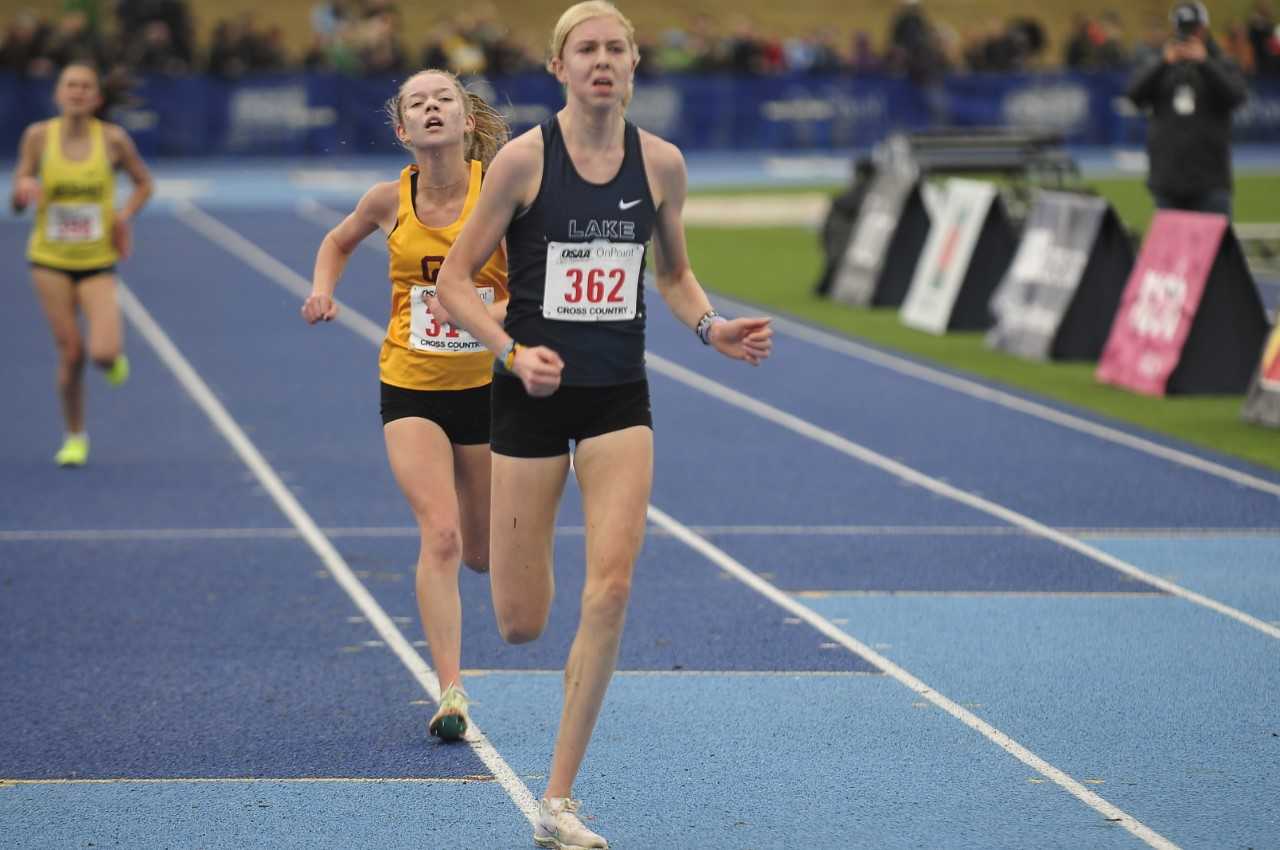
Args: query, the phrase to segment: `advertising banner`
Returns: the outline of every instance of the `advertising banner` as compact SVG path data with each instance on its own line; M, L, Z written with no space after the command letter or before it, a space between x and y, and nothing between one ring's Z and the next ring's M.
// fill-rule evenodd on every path
M1268 326L1261 300L1225 215L1163 210L1157 212L1127 284L1096 374L1098 380L1152 396L1170 393L1243 393L1248 387Z
M986 335L987 346L1032 359L1096 359L1102 350L1134 259L1127 237L1109 204L1101 198L1064 192L1038 192L1013 262L990 302L997 325Z
M759 76L671 74L638 79L629 114L633 121L687 150L847 150L872 146L891 132L929 128L943 115L950 125L1060 131L1072 143L1099 145L1142 144L1144 120L1124 99L1127 73L1089 73L959 74L947 76L930 105L920 88L904 78L887 75L792 74ZM133 104L113 111L111 118L137 134L143 155L209 156L235 153L350 154L396 151L380 108L401 81L398 77L288 72L250 75L230 81L209 76L142 75L130 98ZM553 77L541 71L466 81L505 114L516 133L536 125L563 105L563 93ZM0 148L15 151L23 128L33 121L53 115L52 79L0 72ZM1257 77L1251 80L1249 98L1233 117L1235 141L1272 142L1280 132L1280 82Z
M1251 387L1243 409L1243 418L1247 421L1275 428L1280 428L1280 311L1277 311L1275 324L1264 348L1258 370Z
M837 300L857 306L898 306L902 302L929 229L929 219L923 205L916 178L895 172L887 172L876 176L858 214L846 249L833 276L832 294Z
M994 287L1006 271L1016 246L1013 231L993 184L970 180L948 180L942 213L931 228L900 313L903 324L938 335L950 330L983 330L992 324L988 303Z
M987 127L1060 132L1071 142L1092 145L1142 144L1144 119L1123 100L1128 73L950 74L929 101L909 79L881 74L783 74L766 77L735 77L724 74L672 74L638 79L629 118L686 150L839 150L872 146L892 132L934 127L941 120L958 127ZM114 111L110 118L141 135L138 145L143 155L211 156L248 152L255 154L359 154L397 150L379 110L402 79L327 73L270 73L239 78L142 76L129 105ZM541 122L564 104L563 93L550 73L534 72L465 81L505 113L516 134ZM54 114L51 79L0 72L0 147L13 152L26 124ZM1280 82L1260 77L1249 80L1249 98L1233 117L1235 141L1273 142L1280 134ZM263 119L278 110L279 125Z

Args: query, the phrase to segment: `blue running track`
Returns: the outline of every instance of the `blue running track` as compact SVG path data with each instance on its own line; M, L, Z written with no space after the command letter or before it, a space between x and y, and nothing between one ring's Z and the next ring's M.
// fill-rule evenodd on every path
M650 366L657 448L653 524L638 567L620 665L575 794L615 850L676 846L720 850L820 848L1280 848L1280 475L1122 428L1174 453L1172 458L891 367L812 330L781 324L774 358L757 370L713 356L659 306L650 316ZM0 844L23 848L111 847L506 848L533 846L522 801L543 791L583 571L581 509L572 484L566 493L556 542L558 594L548 634L530 646L508 647L496 636L486 578L463 571L464 665L485 745L438 745L424 731L434 705L419 673L427 656L413 598L414 523L388 471L377 410L376 334L389 306L385 254L373 238L355 254L338 293L355 325L305 326L297 312L324 224L342 205L319 193L320 206L159 206L138 222L136 257L123 265L134 377L117 391L88 374L91 464L62 471L50 462L61 435L53 391L54 351L21 262L27 222L0 222L0 243L12 271L0 335L7 399L0 435ZM191 391L202 384L264 462L255 472ZM142 324L149 317L194 372L185 378ZM309 527L335 552L340 569L320 555Z

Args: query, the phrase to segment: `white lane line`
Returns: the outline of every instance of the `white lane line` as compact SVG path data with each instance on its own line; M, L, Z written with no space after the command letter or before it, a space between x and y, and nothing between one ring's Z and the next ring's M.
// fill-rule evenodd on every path
M614 677L639 678L717 678L721 677L740 678L834 678L879 677L883 674L879 671L849 670L809 670L805 671L783 670L633 670L619 669L615 671ZM462 671L465 676L474 678L492 675L512 675L519 676L530 675L563 677L564 669L545 669L505 668L501 669L468 669Z
M305 198L298 201L295 205L295 212L301 218L327 230L335 226L345 218L345 214L324 205L310 198ZM387 256L388 250L385 242L380 240L375 243L363 239L358 246L362 248L379 253L383 257Z
M775 317L772 324L776 329L825 349L878 365L887 369L1037 418L1189 468L1276 496L1280 496L1280 484L1132 434L1088 420L1018 396L894 355L784 317ZM742 313L759 313L762 309L718 294L716 300Z
M173 206L174 216L211 241L225 249L268 278L275 281L300 298L298 307L311 292L311 283L282 262L213 217L186 201L178 201ZM380 344L385 334L385 327L376 324L362 314L339 301L340 311L335 321Z
M239 540L280 539L297 539L300 535L295 528L192 528L187 529L73 529L0 531L0 542L43 541L78 542L143 541L176 541L230 539Z
M1027 529L1011 526L883 526L861 525L689 525L698 534L716 536L884 537L1037 537ZM127 541L296 539L301 536L295 528L273 528L68 529L32 530L0 530L0 543L32 541L89 542ZM1059 531L1083 538L1223 539L1280 537L1280 528L1064 528ZM409 526L383 526L379 527L326 527L321 530L328 538L418 538L419 529ZM584 526L558 526L555 530L557 536L578 537L585 535ZM660 537L669 536L664 529L651 526L649 534Z
M1165 596L1154 589L1146 592L1138 591L989 591L985 590L963 591L929 590L810 590L790 591L794 597L815 599L834 598L930 597L999 599L1004 598L1072 598L1091 599L1100 598L1157 599Z
M1218 601L1156 576L1029 517L936 479L793 415L719 383L650 351L645 354L648 368L707 394L904 480L1055 542L1120 572L1160 588L1171 594L1234 619L1280 641L1280 628ZM237 256L243 257L267 277L303 298L310 289L310 284L298 274L225 225L186 203L178 216ZM347 325L377 345L381 345L383 333L374 323L349 307L340 314L349 316Z
M435 674L357 577L339 553L198 374L126 285L121 280L118 290L122 310L232 447L377 632L435 702L440 700L440 688ZM504 760L477 726L471 725L468 743L530 822L536 818L537 805L529 789Z
M816 612L792 598L656 507L650 504L648 511L649 520L663 527L728 574L879 669L921 697L949 714L1101 814L1109 821L1116 823L1152 847L1162 850L1177 850L1175 844L1102 797L968 710L935 690L907 671L850 635Z
M1162 850L1177 850L1176 846L1065 774L957 704L936 693L901 668L846 634L828 620L785 594L655 507L651 504L648 509L649 520L703 554L727 572L843 645L920 695L933 702L988 738L1040 773L1066 789L1076 797L1151 845ZM295 279L288 288L294 289L300 276L284 267L284 277ZM267 275L283 283L277 276ZM380 338L371 341L380 344ZM650 355L651 364L655 355Z
M355 784L470 784L496 781L493 776L474 775L459 777L283 777L279 778L263 777L199 777L187 778L173 777L72 779L0 779L0 786L91 785L148 784L180 785L185 784L315 784L332 783Z
M936 494L970 507L1052 541L1124 574L1160 588L1170 594L1230 617L1275 639L1280 639L1280 628L1230 606L1147 572L1069 535L1022 514L929 476L839 435L731 388L650 352L646 358L650 369L814 441Z

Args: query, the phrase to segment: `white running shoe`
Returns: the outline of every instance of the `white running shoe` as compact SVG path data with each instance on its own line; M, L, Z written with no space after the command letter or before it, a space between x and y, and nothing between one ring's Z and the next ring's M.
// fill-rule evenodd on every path
M542 798L540 802L534 830L534 841L537 846L559 850L607 850L608 842L601 836L586 828L577 815L580 802L569 798Z
M464 739L469 723L469 700L464 690L455 684L450 684L442 694L437 711L428 724L430 733L444 741L456 741Z

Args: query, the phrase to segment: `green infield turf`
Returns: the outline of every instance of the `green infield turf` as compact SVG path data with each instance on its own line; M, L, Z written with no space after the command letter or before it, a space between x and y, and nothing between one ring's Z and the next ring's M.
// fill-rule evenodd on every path
M1239 177L1236 182L1234 204L1234 218L1240 222L1280 222L1280 175L1249 175ZM1144 232L1155 210L1149 192L1141 180L1133 178L1087 180L1086 184L1108 199L1127 226L1135 232Z

